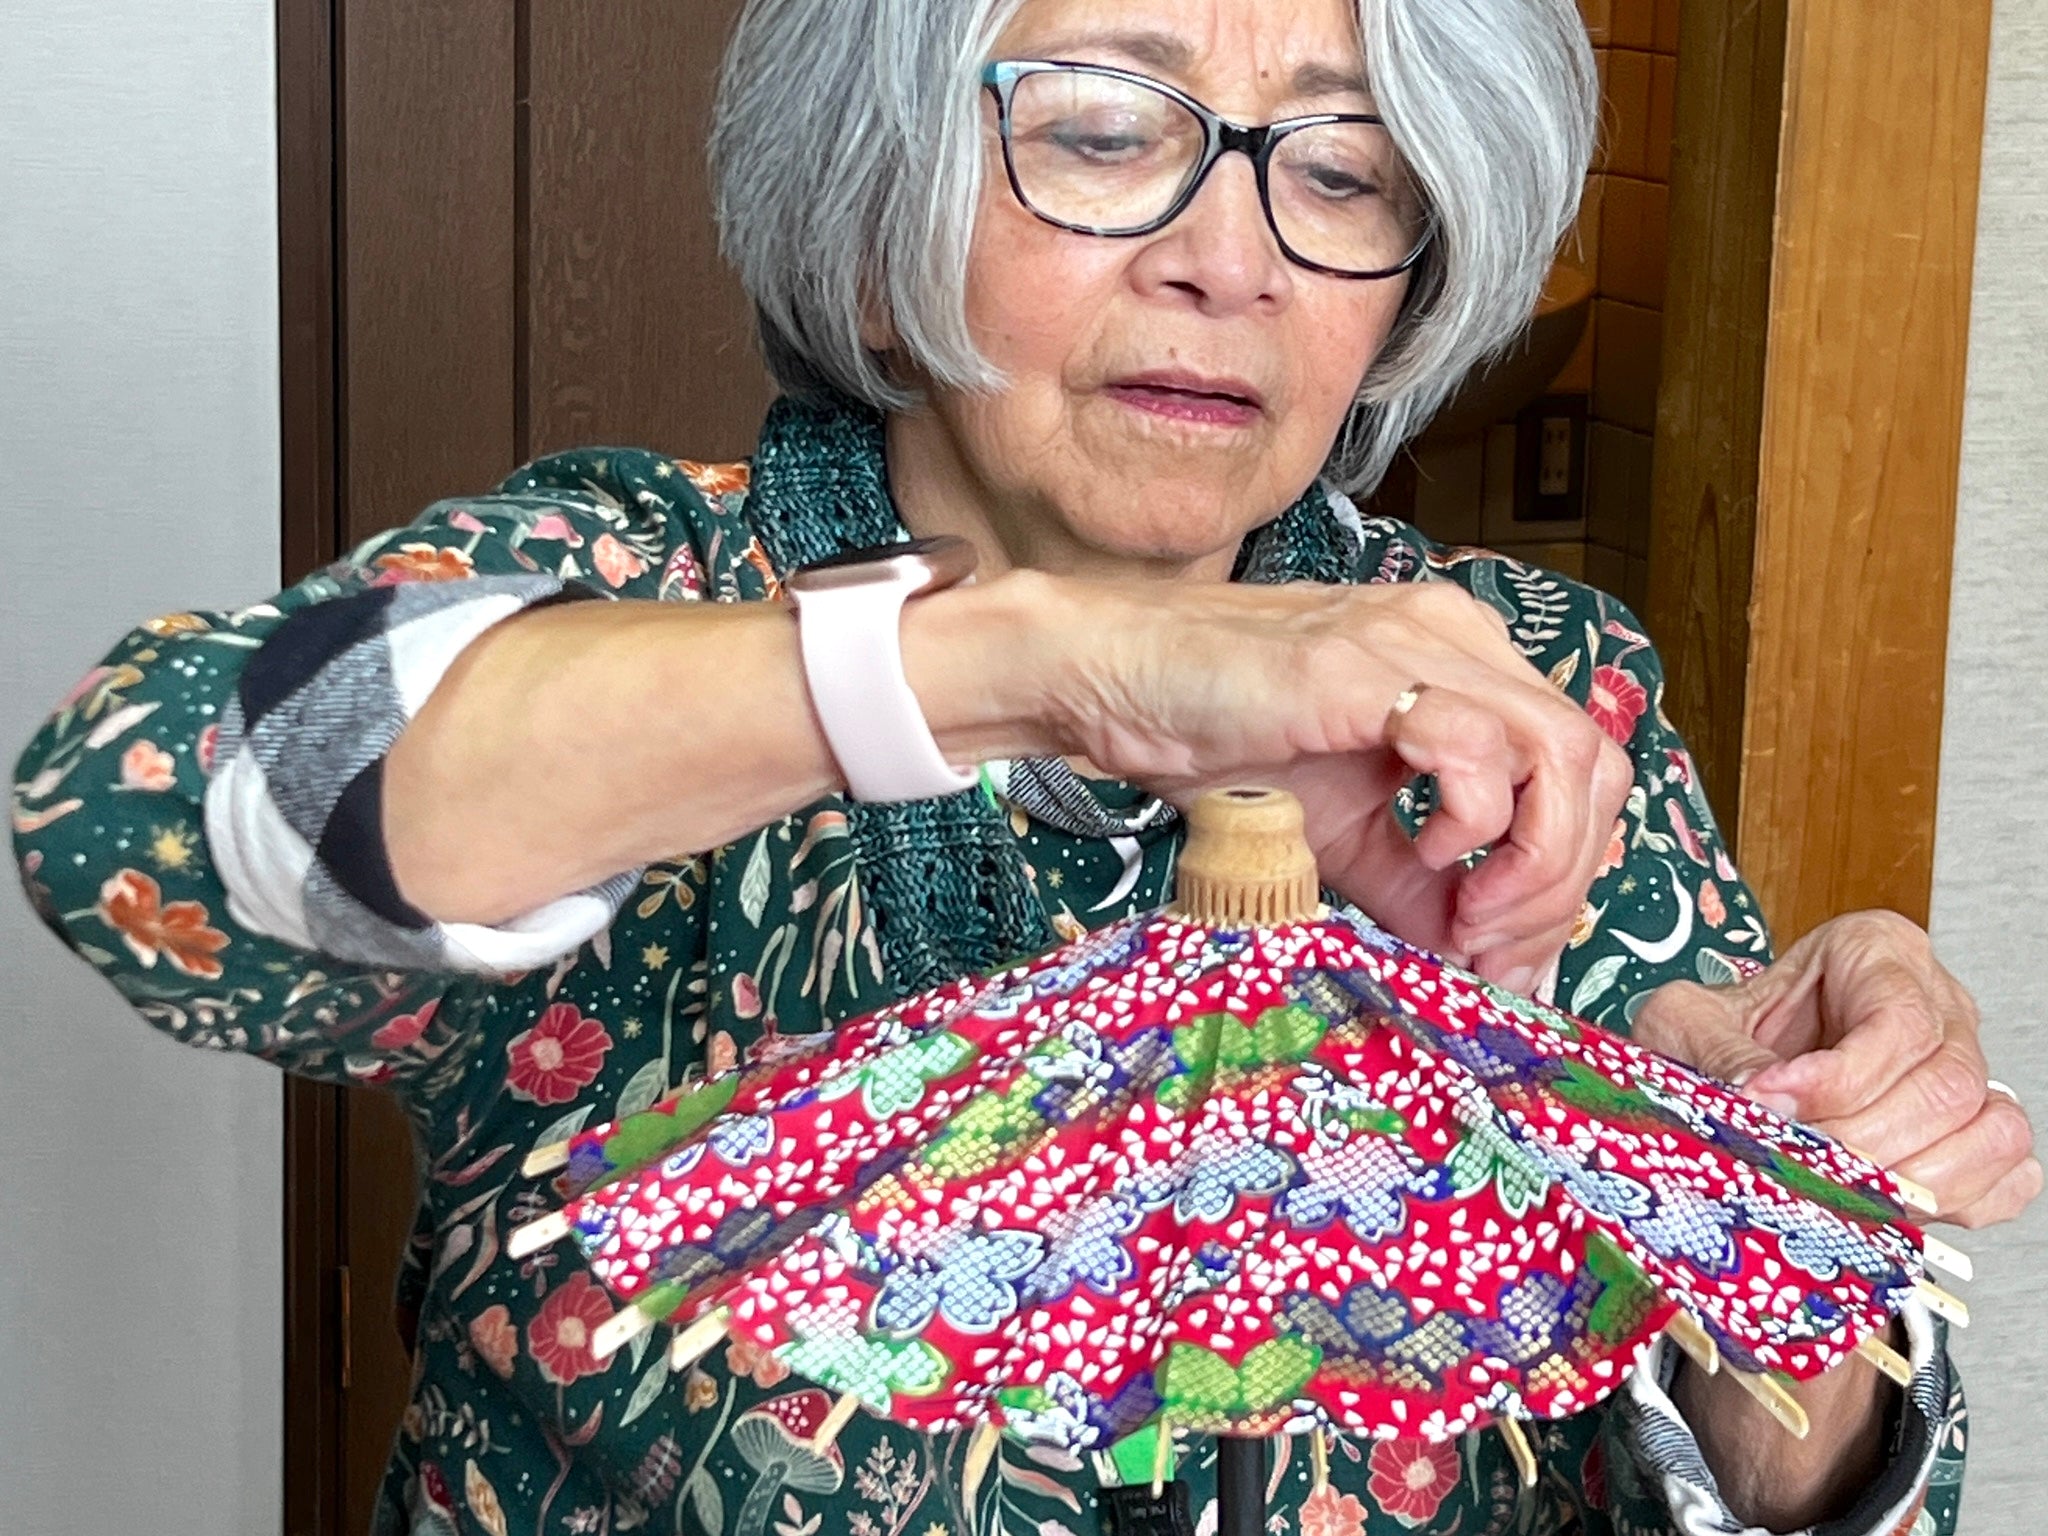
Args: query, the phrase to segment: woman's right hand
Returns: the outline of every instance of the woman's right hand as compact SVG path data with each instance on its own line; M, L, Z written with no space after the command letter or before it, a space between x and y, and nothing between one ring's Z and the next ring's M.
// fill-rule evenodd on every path
M1042 588L1030 596L1061 616L1054 632L1069 638L1054 670L1055 732L1091 763L1186 806L1205 789L1249 780L1289 790L1301 799L1324 882L1394 934L1457 960L1518 991L1532 992L1565 949L1634 778L1628 755L1517 651L1499 614L1450 583L1188 587L1030 579ZM1422 773L1436 777L1438 804L1412 841L1394 815L1397 791ZM1475 868L1462 863L1472 852L1492 849Z

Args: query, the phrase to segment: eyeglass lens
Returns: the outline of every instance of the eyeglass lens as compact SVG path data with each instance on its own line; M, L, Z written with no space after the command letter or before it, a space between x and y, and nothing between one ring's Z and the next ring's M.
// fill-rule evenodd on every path
M1056 222L1103 234L1135 234L1159 225L1199 173L1208 141L1204 123L1173 97L1134 81L1077 68L1028 73L1017 81L1010 108L1009 154L1020 193L1034 211ZM1333 123L1293 130L1273 145L1267 175L1272 218L1284 244L1301 260L1343 272L1368 273L1400 267L1414 251L1425 229L1420 199L1387 130L1376 123Z

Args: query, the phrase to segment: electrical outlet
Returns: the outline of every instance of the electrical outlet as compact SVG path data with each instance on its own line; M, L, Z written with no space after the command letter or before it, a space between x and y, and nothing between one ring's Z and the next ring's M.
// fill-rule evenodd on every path
M1512 537L1505 541L1569 540L1583 536L1586 513L1586 451L1589 432L1589 401L1585 395L1561 394L1541 397L1524 407L1514 422ZM1488 542L1503 542L1503 533L1487 529Z
M1573 422L1569 417L1545 417L1541 423L1537 491L1539 498L1566 497L1571 492L1574 442Z

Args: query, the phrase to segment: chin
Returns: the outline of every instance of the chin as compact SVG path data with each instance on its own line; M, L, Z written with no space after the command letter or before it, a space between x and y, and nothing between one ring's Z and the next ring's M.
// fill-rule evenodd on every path
M1249 530L1270 519L1263 517L1248 518L1240 512L1215 505L1213 488L1183 496L1174 485L1155 484L1137 491L1119 508L1104 508L1097 515L1075 520L1071 531L1084 542L1117 559L1149 563L1192 564L1235 550Z

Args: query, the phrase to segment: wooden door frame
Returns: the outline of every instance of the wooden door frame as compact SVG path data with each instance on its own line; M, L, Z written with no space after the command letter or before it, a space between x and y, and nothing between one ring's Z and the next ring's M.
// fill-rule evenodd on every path
M1992 0L1762 0L1687 0L1682 20L1664 361L1656 449L1649 625L1679 682L1668 701L1782 946L1840 911L1887 907L1925 924L1931 895L1950 592Z
M341 549L337 345L341 297L336 270L340 179L335 62L339 56L335 0L280 0L276 7L280 318L280 391L282 580L295 581L337 555ZM287 1075L284 1081L283 1216L283 1530L287 1536L341 1536L341 1436L345 1354L341 1158L346 1109L342 1090Z

